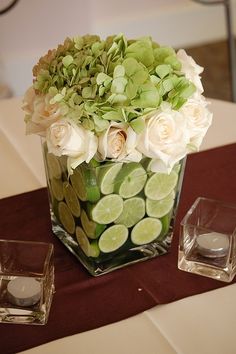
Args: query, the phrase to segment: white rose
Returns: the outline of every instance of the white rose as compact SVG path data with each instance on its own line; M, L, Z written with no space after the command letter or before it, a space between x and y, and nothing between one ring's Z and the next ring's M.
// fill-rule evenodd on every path
M27 91L24 97L23 102L23 109L26 113L26 133L29 134L35 133L40 135L45 136L47 128L53 123L62 117L62 112L60 107L57 103L51 104L50 101L52 97L50 94L44 95L36 95L32 86Z
M153 159L151 166L151 170L154 172L165 172L169 173L175 164L185 156L187 152L187 145L189 142L189 138L188 131L186 127L186 120L179 112L169 109L165 111L159 110L146 117L145 122L146 126L144 132L140 134L137 149L146 156Z
M97 150L97 138L94 133L81 127L70 121L66 119L63 119L55 123L54 123L48 128L46 137L48 149L48 151L52 153L57 156L66 155L69 157L68 160L69 173L80 164L85 161L88 163L94 156Z
M113 122L103 134L99 137L98 142L98 152L102 160L109 158L120 161L134 161L138 162L142 159L142 154L136 150L137 140L137 135L131 127L127 127L125 124Z
M202 97L198 100L194 99L190 99L181 107L180 112L186 117L187 127L189 131L190 141L190 145L194 150L198 150L206 133L212 122L212 113L208 110L207 106L208 104L206 100Z
M32 85L25 93L23 100L23 104L22 108L27 114L32 115L34 110L33 105L36 97L35 91Z
M196 63L190 55L189 57L185 51L186 50L180 49L177 53L177 57L179 61L180 61L182 66L181 70L185 75L187 79L188 79L196 86L197 90L197 94L199 94L203 93L203 86L202 86L200 74L203 72L203 68L197 64Z

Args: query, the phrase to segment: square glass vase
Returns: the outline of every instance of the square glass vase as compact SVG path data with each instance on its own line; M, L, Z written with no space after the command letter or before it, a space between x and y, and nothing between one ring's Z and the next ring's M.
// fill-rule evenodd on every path
M27 241L7 240L0 240L0 322L18 324L34 324L43 325L47 323L54 290L54 277L53 254L53 245L48 243Z
M222 281L228 282L232 281L236 273L236 205L201 197L199 197L191 207L181 222L178 258L178 265L179 269L189 272L201 275Z
M88 163L82 163L74 169L73 174L68 173L66 156L57 157L53 153L48 153L46 143L43 143L43 150L49 196L52 226L53 232L62 242L77 258L93 276L98 276L130 264L146 260L166 253L169 249L172 237L173 225L181 189L185 160L177 164L169 174L151 172L150 168L152 160L146 157L138 163L134 162L127 163L107 161L98 162L93 159Z

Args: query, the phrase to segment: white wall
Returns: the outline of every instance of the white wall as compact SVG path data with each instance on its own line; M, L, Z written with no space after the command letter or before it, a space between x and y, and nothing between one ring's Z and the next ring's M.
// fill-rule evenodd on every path
M21 95L31 83L32 79L32 68L40 56L47 52L48 49L56 47L60 43L68 36L74 36L78 34L85 34L91 31L90 22L90 2L81 0L20 0L13 10L0 17L0 80L8 83L16 95Z
M145 34L149 34L160 43L167 44L177 47L188 46L224 38L226 34L224 7L221 5L208 6L199 4L190 0L134 0L129 1L125 0L114 1L104 0L91 0L92 6L91 5L92 29L104 36L110 33L124 32L129 37L143 36ZM236 16L236 0L231 0L233 5L234 17ZM235 31L236 33L236 23L234 23Z
M49 48L53 48L67 36L89 33L96 33L104 37L110 34L123 32L129 37L136 37L146 35L150 35L161 44L166 44L178 47L185 47L222 38L226 35L223 6L205 6L197 4L190 0L20 0L16 7L8 13L0 17L0 83L5 82L12 88L15 95L21 95L32 82L32 68L40 56L46 52ZM233 0L234 10L234 18L236 15L236 0Z

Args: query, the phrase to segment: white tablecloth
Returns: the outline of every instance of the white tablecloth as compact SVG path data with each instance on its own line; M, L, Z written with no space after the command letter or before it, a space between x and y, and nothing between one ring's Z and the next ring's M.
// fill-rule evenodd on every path
M223 288L187 298L165 305L157 306L147 311L123 321L90 331L57 340L21 353L35 354L39 353L62 354L66 353L93 354L175 354L236 354L236 285L229 285ZM22 101L18 98L0 101L0 146L1 152L0 157L1 171L0 198L5 197L40 188L46 185L39 138L35 136L25 136L24 130L23 113L20 108ZM212 103L211 109L214 114L214 120L201 149L208 149L214 147L236 142L236 104L211 99Z

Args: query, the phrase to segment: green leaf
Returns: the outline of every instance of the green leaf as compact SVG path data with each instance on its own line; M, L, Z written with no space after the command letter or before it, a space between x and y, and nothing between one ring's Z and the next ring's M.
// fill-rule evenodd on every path
M162 65L158 65L155 70L158 76L162 79L168 75L172 72L172 69L170 65L160 64Z
M84 68L82 68L80 72L80 78L84 78L88 76L88 73L86 69Z
M81 96L77 94L76 95L74 98L74 101L76 105L79 105L83 100Z
M111 79L107 74L103 73L99 73L97 76L96 81L98 85L104 84L103 83L103 82L109 79L110 81Z
M66 55L68 56L65 56L62 60L63 65L67 68L67 67L73 63L73 57L70 55Z
M140 97L142 101L142 108L157 107L159 102L159 96L157 90L155 92L154 90L152 91L143 92L140 96Z
M183 77L179 77L175 75L171 75L171 79L174 87L176 87L182 78Z
M138 98L131 101L132 105L135 106L142 108L155 108L158 106L159 102L159 95L157 90L155 86L151 83L148 83L141 86L139 91L140 93Z
M59 102L65 97L60 93L56 94L50 101L50 104L53 104L57 102Z
M84 109L89 113L94 113L96 110L97 109L96 104L94 104L91 102L88 101L84 103Z
M109 76L109 79L106 79L103 83L103 84L107 91L111 86L112 82L112 80Z
M129 45L126 50L126 58L131 57L136 59L147 67L151 66L152 65L154 61L154 57L153 50L150 39L146 38L147 39L139 40Z
M171 55L167 57L166 57L164 61L165 63L170 65L173 69L178 71L181 70L181 64L179 60L177 59L176 55Z
M106 113L102 116L103 119L113 121L123 121L122 113L120 112L115 111L111 111Z
M125 69L123 65L117 65L114 70L113 77L115 78L124 77L125 75Z
M110 48L107 53L108 55L113 54L117 51L118 47L117 43L115 42L113 42L112 46Z
M136 85L140 85L144 83L148 78L149 75L147 70L144 66L140 64L133 58L128 58L124 60L123 65L125 69L125 72L128 77L133 80L133 81Z
M139 69L139 65L136 59L132 58L128 58L123 61L123 65L125 69L125 74L126 72L127 76L131 76Z
M82 122L82 126L86 129L89 130L93 130L94 128L94 124L92 120L90 119L84 118Z
M97 132L101 132L107 129L109 125L109 122L107 120L103 119L102 119L98 116L97 115L93 115L94 125L95 123L95 129Z
M139 118L133 119L130 123L130 125L137 134L139 134L143 132L145 128L145 123L143 118L141 117L137 117Z
M166 92L166 91L163 85L163 84L162 80L157 86L157 89L160 96L161 98Z
M82 97L86 99L87 98L91 98L93 93L93 91L92 87L84 87L82 91Z
M183 89L181 93L181 97L184 99L188 99L196 90L196 88L194 84L190 83L189 84L186 88Z
M79 50L82 49L83 45L84 45L84 41L82 37L78 36L79 37L76 37L73 39L75 44L75 48Z
M88 77L84 77L86 78L82 78L79 82L80 85L84 84L90 81L90 78Z
M125 87L127 83L127 79L126 79L122 77L117 77L119 78L115 78L112 82L111 91L113 93L118 93L116 94L123 93L124 93Z
M93 53L93 54L98 55L100 50L101 50L103 46L102 43L98 42L94 42L96 43L93 43L91 49Z
M92 85L92 89L91 98L93 98L93 100L96 96L97 89L97 85Z
M128 98L131 100L136 96L138 89L138 85L135 84L131 81L133 80L129 80L127 84L125 92Z
M148 79L149 75L147 71L142 68L140 68L142 69L134 73L134 75L132 77L133 82L137 85L141 85L142 84Z
M99 89L99 95L101 98L104 94L106 90L107 89L103 86L100 86Z
M108 102L110 102L112 104L124 104L127 100L127 96L123 94L113 94L108 98Z
M56 87L50 87L48 92L50 92L48 93L52 96L55 96L58 92L58 91Z
M155 75L151 75L150 77L151 81L154 85L157 85L160 81L161 79Z
M186 102L186 99L185 99L181 97L176 96L172 102L171 102L173 109L178 110L180 109L182 105Z
M159 63L163 63L166 57L170 56L176 53L175 52L173 49L174 48L168 47L158 47L160 48L155 48L154 51L155 60Z
M166 78L168 79L163 80L162 84L164 89L164 93L166 93L170 91L174 88L173 82L171 78Z

